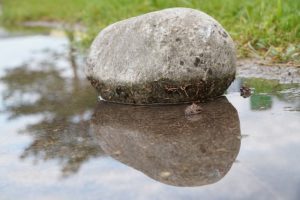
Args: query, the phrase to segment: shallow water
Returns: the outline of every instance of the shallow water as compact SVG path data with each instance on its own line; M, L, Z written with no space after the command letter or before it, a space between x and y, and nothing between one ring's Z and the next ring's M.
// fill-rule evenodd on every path
M201 105L201 115L185 116L184 111L187 105L157 107L135 107L101 103L97 103L96 93L82 75L83 57L70 47L70 42L59 32L53 32L49 35L30 35L24 36L0 31L0 38L0 111L0 123L1 127L0 142L0 199L120 199L300 199L300 124L300 103L299 68L259 68L249 65L239 67L237 79L228 90L226 96L214 102ZM253 88L254 94L247 98L240 97L239 89L243 84Z

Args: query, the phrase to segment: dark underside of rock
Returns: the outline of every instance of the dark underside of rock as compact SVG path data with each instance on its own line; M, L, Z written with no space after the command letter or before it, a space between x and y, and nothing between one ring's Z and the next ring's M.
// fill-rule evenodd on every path
M118 84L116 85L103 82L96 80L91 77L88 78L92 85L99 93L104 100L111 102L127 104L135 104L139 105L148 104L173 104L195 102L204 102L212 100L222 95L229 86L233 81L235 76L229 75L228 77L224 77L217 79L206 81L194 79L195 80L182 81L178 85L178 81L174 81L167 79L163 79L156 81L143 84L136 84L124 85Z

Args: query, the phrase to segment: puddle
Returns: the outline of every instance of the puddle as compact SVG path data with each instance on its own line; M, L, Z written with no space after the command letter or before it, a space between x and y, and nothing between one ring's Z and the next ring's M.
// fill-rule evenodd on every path
M70 47L70 41L61 34L43 35L31 35L9 34L4 30L0 30L0 122L1 126L0 143L0 189L1 199L119 199L299 199L300 173L299 165L300 149L300 81L299 68L270 67L262 68L249 65L239 67L237 79L228 90L226 95L214 102L199 105L202 109L199 115L185 116L186 105L155 107L117 105L97 102L96 94L83 75L84 57ZM253 89L251 97L246 98L241 97L239 92L242 85Z

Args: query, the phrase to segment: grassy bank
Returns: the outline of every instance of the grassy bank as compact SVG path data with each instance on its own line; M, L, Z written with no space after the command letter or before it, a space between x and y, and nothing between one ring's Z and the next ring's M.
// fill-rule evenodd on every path
M194 0L2 0L3 12L1 18L2 23L7 26L16 25L22 22L27 21L43 20L48 21L62 21L70 23L81 23L88 28L88 37L84 39L84 43L87 47L100 29L116 21L144 13L169 7L189 7L201 10L212 16L220 22L236 41L240 57L253 56L257 56L270 58L275 62L292 62L298 64L300 63L300 0Z

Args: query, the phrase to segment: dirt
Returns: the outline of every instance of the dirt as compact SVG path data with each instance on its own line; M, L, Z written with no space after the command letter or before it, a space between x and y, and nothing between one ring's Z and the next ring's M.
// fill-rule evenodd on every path
M283 84L296 83L300 83L300 67L288 65L289 64L283 65L285 64L272 64L266 65L265 61L263 60L251 59L240 59L242 60L238 60L237 67L237 76L239 77L250 78L260 78L272 80L277 80L281 83Z

